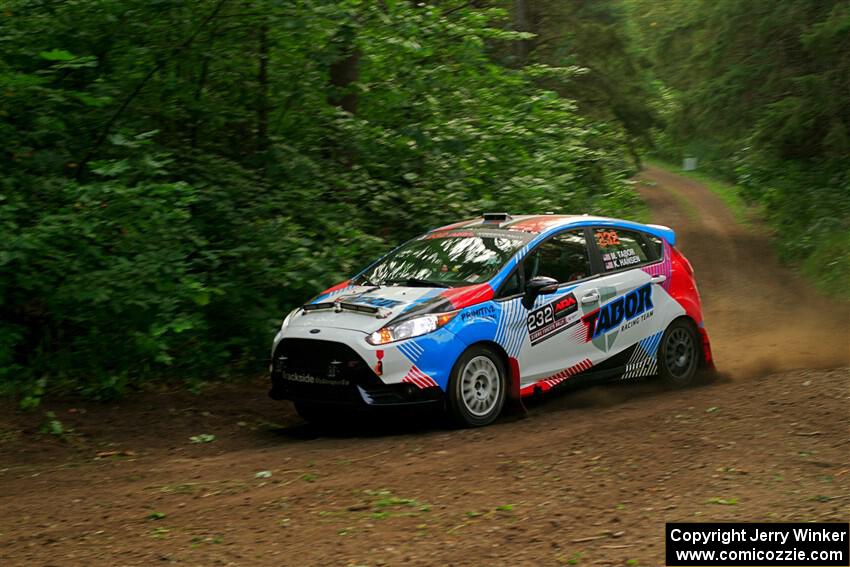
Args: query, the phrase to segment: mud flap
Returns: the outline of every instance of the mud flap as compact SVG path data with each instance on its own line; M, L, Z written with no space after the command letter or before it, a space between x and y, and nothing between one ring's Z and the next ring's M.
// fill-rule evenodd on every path
M709 338L707 332L703 326L698 326L698 329L702 344L702 349L703 353L701 366L703 370L712 372L716 371L716 369L713 358Z
M518 362L516 358L511 357L508 359L509 365L509 372L510 386L506 402L506 413L523 416L528 412L524 405L520 391L520 371Z

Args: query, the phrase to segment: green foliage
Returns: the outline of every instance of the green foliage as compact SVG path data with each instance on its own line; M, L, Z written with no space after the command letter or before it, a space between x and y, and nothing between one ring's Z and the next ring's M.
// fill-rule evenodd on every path
M41 429L44 432L59 438L63 438L66 433L66 429L60 420L58 420L54 412L50 411L45 412L45 421Z
M836 296L850 299L850 170L845 163L822 160L779 163L767 160L750 159L738 160L737 174L746 196L763 204L769 221L777 228L780 255L785 260L799 264L805 274L817 281L823 290ZM776 170L781 166L781 176Z
M200 444L209 443L213 442L216 438L216 436L211 434L198 434L200 435L190 437L190 442L194 444Z
M575 104L550 86L572 80L576 70L532 64L517 70L501 65L492 53L526 35L507 31L505 10L473 8L458 0L429 5L393 1L374 3L354 0L226 1L81 0L56 3L10 0L0 15L0 256L0 390L19 395L23 406L34 407L47 392L79 393L105 400L156 378L179 377L189 385L234 372L261 372L270 337L286 312L320 290L348 276L374 256L425 229L490 209L530 212L561 210L628 215L637 202L625 179L630 173L622 127L579 115ZM344 113L335 102L347 96L357 111ZM341 67L344 82L328 80Z
M654 71L659 80L657 104L665 126L654 135L658 155L678 163L685 154L698 157L705 168L741 185L744 199L760 204L775 230L782 258L798 264L828 290L847 297L850 286L850 258L846 242L850 234L850 170L846 161L850 145L850 60L846 56L850 47L850 4L839 0L789 0L785 1L685 0L674 3L628 0L646 55L654 61Z
M523 60L515 54L505 58L511 63L519 66L535 62L570 70L569 76L550 77L543 83L563 95L576 101L578 110L583 116L606 124L629 149L631 158L638 162L637 147L646 144L651 128L658 125L659 118L653 103L654 94L649 71L649 60L638 51L637 35L624 0L524 0L524 2L504 2L517 10L521 4L526 7L529 30L534 33L527 42L529 53Z

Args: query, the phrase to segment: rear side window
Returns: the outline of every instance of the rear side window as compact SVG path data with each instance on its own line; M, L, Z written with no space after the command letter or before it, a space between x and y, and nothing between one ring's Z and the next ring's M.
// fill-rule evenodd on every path
M663 256L663 245L662 240L657 237L653 235L648 234L644 234L645 239L648 245L648 254L651 261L660 260Z
M594 235L597 246L600 252L604 270L610 272L629 268L659 260L660 240L657 246L649 241L642 233L612 227L594 228Z

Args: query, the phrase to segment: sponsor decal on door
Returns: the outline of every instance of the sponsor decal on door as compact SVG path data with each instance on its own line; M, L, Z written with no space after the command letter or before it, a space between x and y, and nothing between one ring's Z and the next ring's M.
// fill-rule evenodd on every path
M573 293L569 293L552 302L535 309L527 314L527 326L530 342L533 347L577 323L578 318L570 322L570 316L578 311L578 303Z
M586 331L586 341L590 341L610 331L618 328L621 323L631 321L648 311L653 309L652 294L652 284L646 284L622 296L583 316L581 320L585 325Z

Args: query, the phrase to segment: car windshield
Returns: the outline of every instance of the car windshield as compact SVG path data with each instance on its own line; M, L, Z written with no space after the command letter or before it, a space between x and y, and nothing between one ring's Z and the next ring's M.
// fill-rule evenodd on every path
M390 285L436 287L452 287L482 283L490 280L513 254L517 252L528 240L523 233L511 234L506 231L447 231L429 234L404 244L370 267L357 278L361 282L373 285Z

